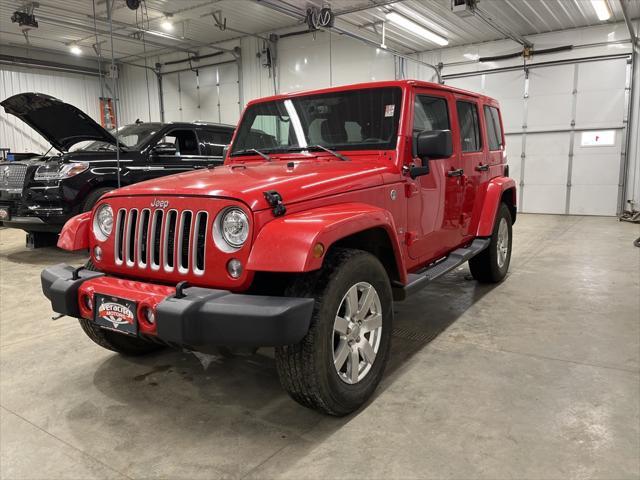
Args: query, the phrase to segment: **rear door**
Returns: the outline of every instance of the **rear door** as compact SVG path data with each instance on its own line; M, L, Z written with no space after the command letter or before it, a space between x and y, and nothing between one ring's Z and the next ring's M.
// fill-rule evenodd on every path
M486 141L483 134L484 130L480 114L481 106L476 98L456 95L456 104L457 124L460 133L459 137L460 159L463 175L459 178L460 186L463 191L463 198L460 215L460 232L464 237L471 234L472 219L474 215L474 209L481 208L481 202L477 202L477 194L484 176L484 168L488 168Z
M413 123L412 132L414 137L423 130L451 130L453 135L453 156L443 159L428 160L430 172L413 180L409 180L411 193L408 203L408 250L411 258L428 261L442 256L461 243L460 222L463 194L461 171L462 167L455 125L455 102L453 96L447 92L435 89L417 89L413 104ZM418 158L413 158L414 165L422 165L423 161Z

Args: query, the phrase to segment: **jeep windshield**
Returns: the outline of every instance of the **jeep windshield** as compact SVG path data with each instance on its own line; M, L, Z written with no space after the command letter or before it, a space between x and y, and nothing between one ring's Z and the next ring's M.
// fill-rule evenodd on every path
M122 148L129 149L138 149L154 135L161 128L161 124L155 123L150 123L146 124L138 124L128 125L120 127L116 133L114 128L108 131L117 138ZM71 147L69 151L116 151L116 145L105 141L95 140L97 141L83 141L78 143Z
M315 95L303 96L254 104L246 109L231 151L231 156L256 155L255 149L262 153L272 153L304 150L306 146L312 149L320 146L335 150L386 150L395 149L400 115L402 92L400 88L394 87L342 91Z

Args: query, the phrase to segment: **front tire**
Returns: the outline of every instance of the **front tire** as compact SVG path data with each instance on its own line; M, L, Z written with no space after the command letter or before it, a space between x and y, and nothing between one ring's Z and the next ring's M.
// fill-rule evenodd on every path
M128 356L139 356L154 352L163 348L163 346L135 337L115 332L102 328L90 320L80 318L79 321L81 327L85 334L96 344L106 349ZM86 270L98 271L98 270L90 259L85 266Z
M393 315L391 286L385 269L378 259L367 252L351 249L336 249L327 256L323 269L305 276L297 281L287 293L291 296L314 297L315 304L310 328L306 336L297 344L276 348L276 365L282 386L298 403L331 415L342 416L350 413L362 406L371 396L382 378L389 354Z
M109 187L105 187L101 188L98 188L90 192L85 199L82 205L82 212L87 212L91 210L95 205L100 198L105 194L113 190L113 188Z
M510 211L506 204L501 202L495 222L490 244L484 251L469 260L469 265L472 276L478 281L484 283L497 283L503 280L508 272L510 261L512 245L512 219Z

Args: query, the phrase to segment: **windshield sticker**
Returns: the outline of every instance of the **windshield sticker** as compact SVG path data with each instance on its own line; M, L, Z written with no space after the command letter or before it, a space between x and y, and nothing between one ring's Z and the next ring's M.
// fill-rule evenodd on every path
M386 105L385 108L385 117L394 117L395 105L393 104L389 105Z

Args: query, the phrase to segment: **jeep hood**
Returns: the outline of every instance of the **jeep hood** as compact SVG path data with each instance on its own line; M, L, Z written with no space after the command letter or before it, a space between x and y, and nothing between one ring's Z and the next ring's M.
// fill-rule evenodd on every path
M65 152L76 143L88 140L99 140L109 143L116 144L115 137L83 112L77 108L54 97L40 93L31 92L14 95L0 102L6 113L16 116L39 133L50 142L50 144L60 151Z
M299 161L277 161L260 163L232 164L180 174L143 182L113 191L107 196L150 195L160 199L164 196L204 196L234 198L246 203L252 210L260 210L270 208L264 197L264 192L274 190L282 196L284 205L381 185L383 181L382 173L391 171L393 164L389 162L372 161L370 156L367 160L345 161L323 158Z

